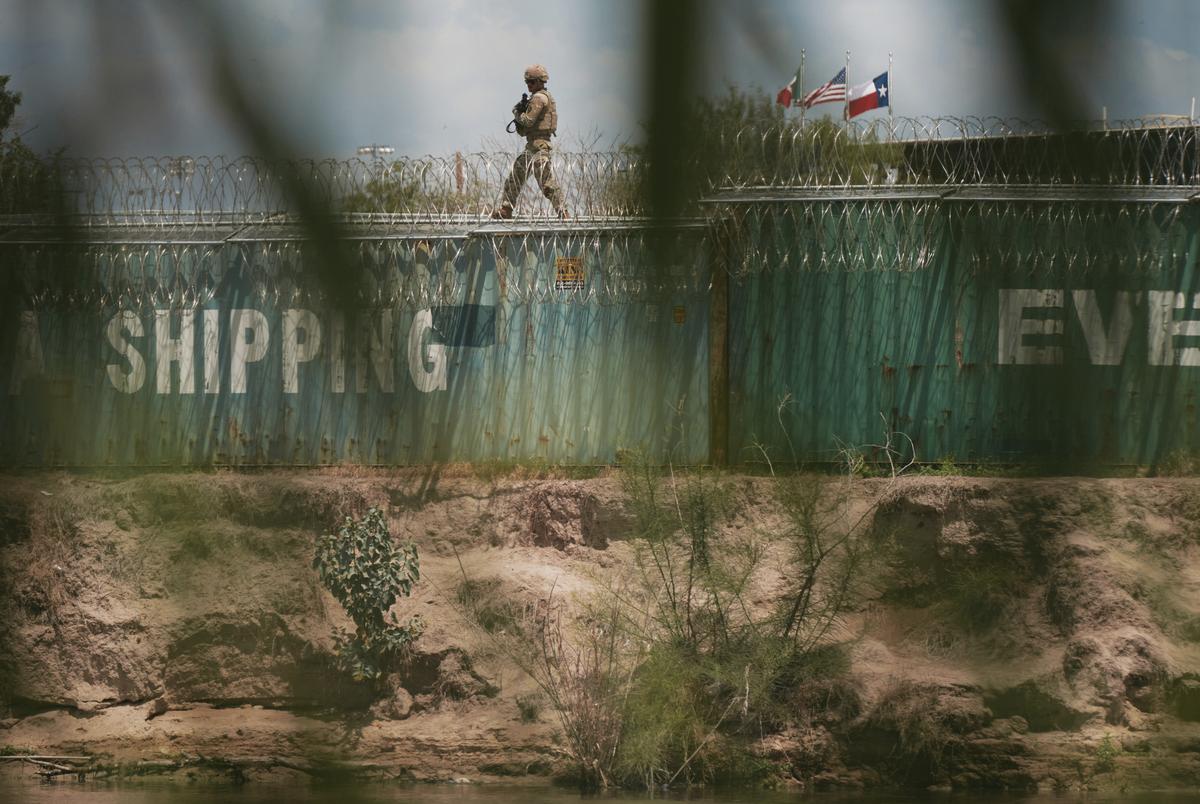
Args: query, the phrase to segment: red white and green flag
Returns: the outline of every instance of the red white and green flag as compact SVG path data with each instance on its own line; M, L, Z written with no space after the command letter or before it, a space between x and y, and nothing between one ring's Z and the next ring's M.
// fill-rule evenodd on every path
M800 72L798 71L791 79L787 85L778 92L776 99L777 104L786 107L799 104L798 93L800 86Z

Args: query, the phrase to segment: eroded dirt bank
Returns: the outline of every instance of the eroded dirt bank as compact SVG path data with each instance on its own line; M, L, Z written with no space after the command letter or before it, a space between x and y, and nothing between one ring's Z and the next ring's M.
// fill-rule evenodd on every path
M616 477L578 480L332 471L318 472L7 476L0 497L1 746L47 753L94 753L108 762L164 766L203 756L306 775L335 769L388 778L495 780L553 776L569 765L556 718L533 682L462 609L464 574L523 611L537 611L551 593L570 608L635 565L636 535ZM872 562L866 590L835 632L851 661L843 672L781 693L790 715L763 728L753 747L778 780L809 785L1040 789L1195 789L1200 782L1200 483L1190 480L1010 480L914 477L901 480L871 515ZM336 668L332 633L352 625L311 569L315 536L342 516L370 506L386 511L393 535L419 545L422 577L413 596L394 607L401 618L418 613L427 624L409 664L380 697ZM736 505L723 533L759 538L767 555L752 605L769 606L781 585L770 536L777 515L762 478L730 477ZM860 483L865 501L883 482Z

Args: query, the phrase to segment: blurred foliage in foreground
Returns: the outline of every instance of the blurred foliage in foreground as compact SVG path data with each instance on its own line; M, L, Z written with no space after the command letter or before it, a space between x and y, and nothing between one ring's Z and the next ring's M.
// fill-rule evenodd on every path
M23 95L7 87L11 76L0 74L0 178L0 214L22 214L54 212L61 208L61 188L63 184L58 165L58 154L41 158L10 131Z

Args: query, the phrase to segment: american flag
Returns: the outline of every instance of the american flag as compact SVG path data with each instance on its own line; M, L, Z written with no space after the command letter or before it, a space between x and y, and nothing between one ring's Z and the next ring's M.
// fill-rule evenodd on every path
M844 67L828 82L806 95L801 102L804 108L810 108L816 104L832 102L844 102L846 98L846 71Z

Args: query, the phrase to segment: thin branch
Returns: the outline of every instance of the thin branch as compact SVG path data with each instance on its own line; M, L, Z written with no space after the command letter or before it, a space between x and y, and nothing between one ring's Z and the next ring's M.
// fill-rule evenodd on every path
M669 787L679 775L690 763L695 757L712 739L723 722L739 699L738 695L730 700L721 716L713 727L704 738L684 761L667 782L665 786Z

